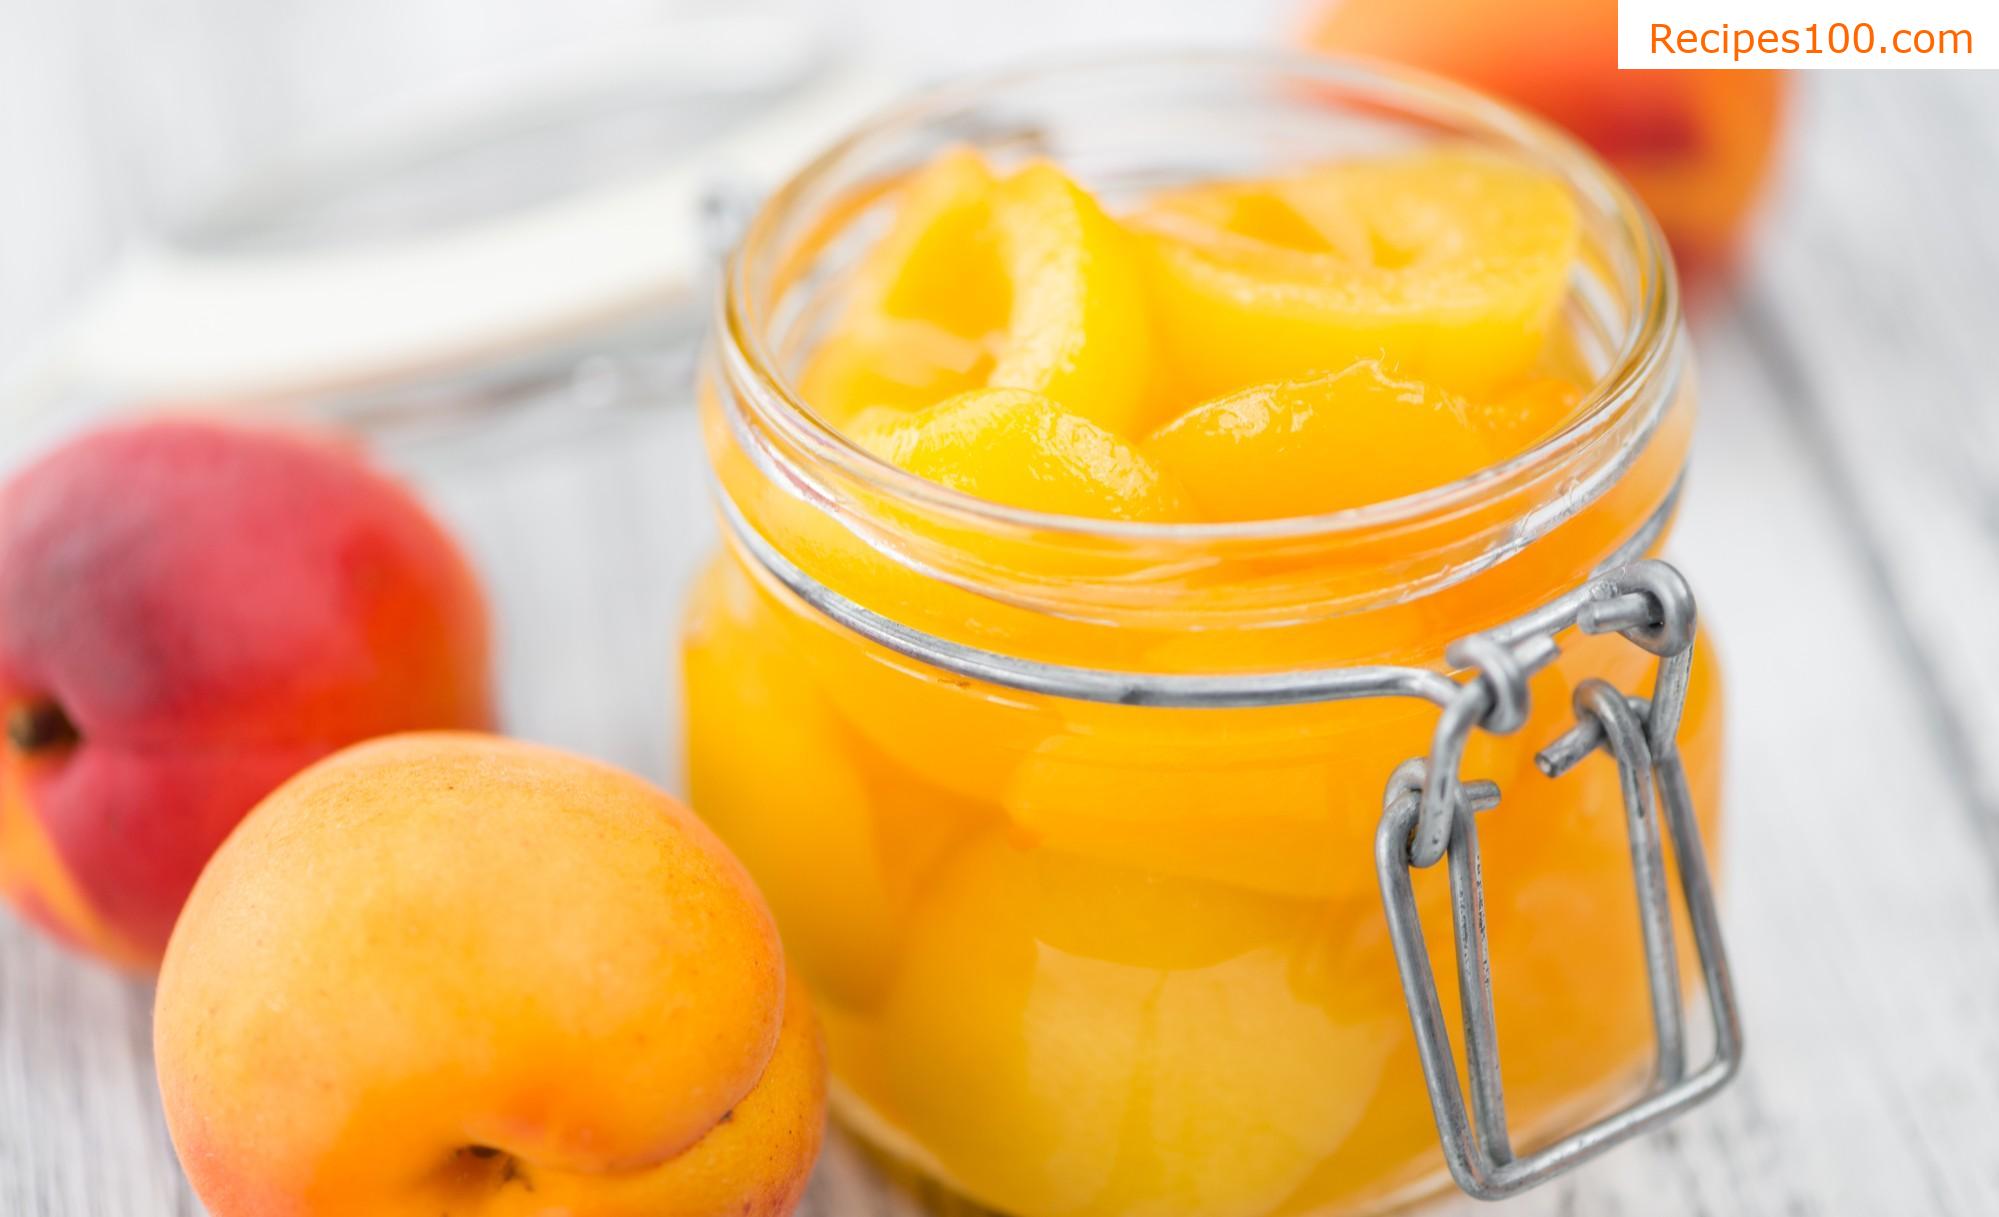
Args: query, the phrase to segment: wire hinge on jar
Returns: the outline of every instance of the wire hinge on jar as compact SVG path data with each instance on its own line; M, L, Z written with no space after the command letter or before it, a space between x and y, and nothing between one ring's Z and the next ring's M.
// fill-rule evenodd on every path
M1442 707L1430 755L1403 763L1390 778L1376 840L1377 871L1402 982L1446 1162L1459 1185L1474 1198L1493 1200L1515 1195L1672 1118L1724 1086L1739 1066L1742 1045L1739 1019L1702 845L1675 737L1688 690L1696 623L1693 597L1677 570L1655 559L1612 568L1523 618L1452 644L1446 658L1472 673ZM1508 1130L1494 1018L1475 816L1500 802L1497 785L1459 780L1459 768L1472 730L1513 733L1528 721L1530 677L1558 655L1557 635L1572 626L1591 634L1616 632L1659 658L1652 698L1628 697L1600 679L1583 680L1574 690L1575 725L1536 755L1537 765L1557 778L1600 749L1618 765L1656 1036L1651 1079L1639 1100L1524 1157L1516 1156ZM1469 1115L1417 911L1410 873L1447 858L1469 1094ZM1713 1055L1695 1072L1688 1069L1684 1008L1661 838L1662 811L1699 960L1713 1024Z

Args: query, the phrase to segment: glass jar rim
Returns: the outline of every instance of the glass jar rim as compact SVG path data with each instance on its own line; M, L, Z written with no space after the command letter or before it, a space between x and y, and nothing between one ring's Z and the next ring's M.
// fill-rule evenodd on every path
M1511 481L1559 465L1644 401L1647 387L1676 357L1680 309L1677 279L1664 236L1653 216L1608 165L1573 137L1524 110L1429 73L1359 58L1254 50L1154 50L1047 59L923 90L886 109L829 146L773 190L751 216L723 263L718 309L724 359L760 388L753 407L802 449L849 477L951 519L998 528L1105 541L1181 543L1283 541L1374 532L1471 509ZM1408 115L1453 123L1460 133L1491 139L1558 176L1581 204L1608 220L1633 271L1624 326L1602 371L1586 390L1567 423L1523 451L1451 482L1407 495L1323 513L1237 521L1191 522L1132 521L1071 515L1001 504L922 478L871 453L825 421L792 383L759 324L752 258L815 187L879 140L911 134L1015 88L1090 74L1173 69L1251 72L1341 90L1343 97L1380 103Z

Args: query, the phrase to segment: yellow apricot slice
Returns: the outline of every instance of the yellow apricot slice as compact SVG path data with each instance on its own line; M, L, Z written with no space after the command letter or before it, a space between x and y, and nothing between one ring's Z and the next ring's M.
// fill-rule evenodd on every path
M1049 729L1050 713L1034 699L966 681L880 647L766 583L785 654L819 690L855 749L866 754L869 769L898 770L912 779L971 800L993 801L1018 757L1032 748ZM894 620L1006 653L1036 654L1050 628L1043 617L946 583L918 567L901 563L871 543L877 528L911 544L952 550L985 544L984 557L998 563L1033 561L1040 553L1031 547L1008 550L974 532L944 535L934 516L888 503L870 502L850 521L759 481L726 457L717 464L732 492L741 486L747 515L758 532L781 540L785 556L832 590ZM866 410L858 420L866 433L902 437L916 416L883 408Z
M1562 298L1580 240L1576 204L1561 183L1531 168L1468 152L1431 152L1344 163L1293 176L1195 187L1158 198L1130 219L1142 238L1160 339L1173 375L1162 388L1179 407L1261 382L1312 376L1369 357L1463 395L1483 395L1519 377L1535 360Z
M787 636L731 554L712 561L691 595L683 643L683 670L690 715L686 733L690 800L755 877L773 908L791 960L823 997L862 1010L872 1005L894 965L910 902L949 846L977 821L960 801L905 779L886 780L871 771L856 744L785 647Z
M917 410L986 381L994 362L985 340L965 337L926 321L860 313L847 319L840 331L816 349L801 375L799 389L805 401L838 429L853 430L861 416L880 409Z
M1552 377L1541 377L1526 382L1473 407L1472 416L1475 425L1493 438L1496 456L1501 459L1521 453L1554 433L1573 417L1585 393L1582 388L1566 380Z
M1021 837L1047 849L1153 871L1291 897L1366 900L1376 889L1370 849L1392 758L1425 752L1437 712L1415 702L1378 701L1334 706L1217 711L1068 706L1065 730L1052 734L1016 767L1003 804Z
M861 262L833 333L810 354L798 383L806 402L837 427L871 405L917 409L985 382L994 364L990 345L1005 330L1011 296L992 225L996 178L977 153L955 148L914 173L902 187L889 229Z
M1168 1211L1246 1217L1273 1209L1350 1132L1387 1054L1407 1033L1406 1018L1379 965L1358 976L1340 957L1339 927L1374 927L1378 919L1345 910L1331 933L1324 908L1013 848L996 834L965 846L919 903L905 958L884 1008L882 1077L889 1110L972 1196L1008 1211L1097 1215Z
M1227 520L1261 519L1320 513L1388 500L1447 483L1490 464L1492 447L1461 400L1421 382L1394 378L1378 363L1366 360L1332 375L1260 385L1202 404L1164 426L1143 443L1141 451L1185 489L1204 518Z
M1045 699L976 683L899 656L840 632L841 626L802 620L791 622L799 654L826 693L876 781L892 789L900 783L952 797L958 805L990 807L1018 763L1057 723Z
M962 394L927 409L870 426L856 436L857 442L884 459L922 477L996 503L1060 514L1130 520L1167 520L1184 514L1184 501L1178 489L1130 444L1088 419L1066 411L1047 396L1022 390L984 389Z
M1150 326L1144 306L1144 280L1131 236L1083 190L1051 164L1037 161L1000 180L974 152L949 152L910 179L887 235L865 256L834 332L812 353L799 380L804 399L838 427L870 405L915 409L980 385L1023 389L1055 397L1069 411L1122 434L1135 430L1150 368Z
M1012 293L1007 335L990 378L992 386L1031 390L1058 400L1066 410L1122 435L1136 431L1150 364L1150 334L1142 274L1129 234L1102 211L1096 200L1051 164L1039 161L1016 172L999 186L994 212L998 241Z
M683 639L683 675L689 716L687 734L689 800L750 870L769 900L792 961L816 988L853 1004L867 1001L894 955L895 917L873 853L868 792L833 717L795 671L787 671L755 592L728 554L711 563L692 592Z
M889 231L867 255L858 272L850 307L854 312L924 320L960 336L978 336L1002 328L1006 320L1010 293L992 226L997 179L979 154L962 148L945 152L912 176L904 189Z

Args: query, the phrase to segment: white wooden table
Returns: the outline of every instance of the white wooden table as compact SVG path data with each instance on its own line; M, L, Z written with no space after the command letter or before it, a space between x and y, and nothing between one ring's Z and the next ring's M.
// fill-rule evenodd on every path
M1999 628L1999 95L1999 75L1878 72L1813 78L1801 103L1791 164L1737 295L1698 318L1705 410L1676 556L1695 580L1731 676L1727 922L1748 1028L1748 1062L1740 1081L1704 1111L1505 1210L1610 1217L1999 1214ZM658 402L576 418L519 417L473 443L407 442L394 451L473 546L500 606L509 724L519 733L594 753L674 784L673 634L677 597L708 534L689 413L683 403ZM180 1178L158 1113L148 1048L148 989L71 959L0 914L0 1216L145 1217L199 1213ZM939 1198L883 1181L836 1138L807 1200L812 1217L913 1214ZM536 437L557 429L560 457Z

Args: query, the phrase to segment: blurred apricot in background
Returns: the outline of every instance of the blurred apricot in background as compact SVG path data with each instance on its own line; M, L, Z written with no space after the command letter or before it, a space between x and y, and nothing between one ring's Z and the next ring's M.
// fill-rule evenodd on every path
M1529 109L1570 131L1603 156L1633 187L1658 218L1685 278L1699 283L1726 269L1771 170L1781 133L1788 83L1781 72L1741 70L1617 70L1615 0L1316 0L1307 7L1300 37L1313 50L1381 59L1440 74Z

